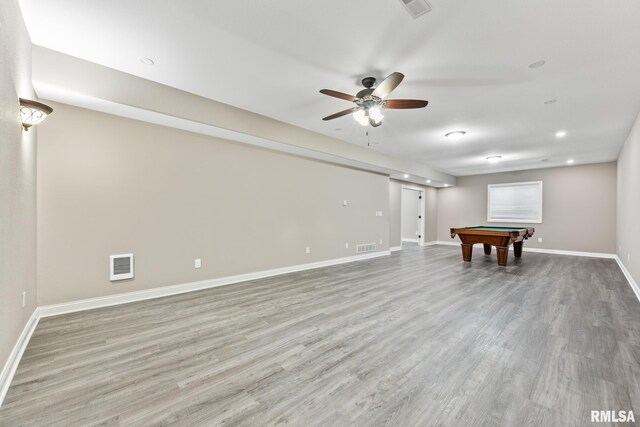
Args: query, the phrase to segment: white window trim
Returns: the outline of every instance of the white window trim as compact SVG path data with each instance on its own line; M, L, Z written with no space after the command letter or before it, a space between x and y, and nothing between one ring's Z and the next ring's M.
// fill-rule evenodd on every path
M528 182L502 183L503 184L489 184L487 187L487 222L491 222L494 223L498 222L505 223L521 223L525 224L534 223L542 223L543 199L543 181L530 181ZM535 219L521 220L523 219L493 219L490 217L491 209L491 193L490 189L493 187L511 187L521 185L530 185L532 184L538 184L540 188L539 199L538 203L540 207L539 213L539 217Z

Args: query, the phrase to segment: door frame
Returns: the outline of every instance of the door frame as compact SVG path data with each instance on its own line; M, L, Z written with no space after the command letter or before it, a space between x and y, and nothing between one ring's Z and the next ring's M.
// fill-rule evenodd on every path
M400 225L402 234L402 210L403 205L402 200L404 193L402 190L406 189L409 190L418 191L420 194L420 215L421 217L419 221L419 233L418 246L424 246L425 240L425 224L426 216L425 218L426 208L426 194L425 189L420 187L408 185L403 184L401 188L401 198L400 215L401 223ZM401 246L402 244L402 235L400 236Z

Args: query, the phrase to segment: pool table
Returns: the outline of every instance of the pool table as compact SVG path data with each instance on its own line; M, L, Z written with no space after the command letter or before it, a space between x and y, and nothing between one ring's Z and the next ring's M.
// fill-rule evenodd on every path
M473 245L477 243L483 244L485 254L490 255L492 246L496 246L498 266L507 266L507 257L509 245L513 244L515 257L521 258L523 242L534 234L535 229L531 227L507 227L475 226L477 227L453 228L450 229L451 238L455 238L456 235L460 236L463 260L469 262L471 261Z

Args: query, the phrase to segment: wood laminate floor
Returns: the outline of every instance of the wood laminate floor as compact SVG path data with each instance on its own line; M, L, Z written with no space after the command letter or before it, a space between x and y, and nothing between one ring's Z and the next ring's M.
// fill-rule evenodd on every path
M0 425L105 425L263 425L410 426L421 425L470 426L474 425L553 426L590 425L590 410L632 410L640 419L640 304L613 260L526 253L520 261L510 255L508 268L497 267L495 254L487 258L477 247L471 264L462 262L460 248L444 246L406 249L387 257L330 267L142 302L42 319L28 345L0 413Z

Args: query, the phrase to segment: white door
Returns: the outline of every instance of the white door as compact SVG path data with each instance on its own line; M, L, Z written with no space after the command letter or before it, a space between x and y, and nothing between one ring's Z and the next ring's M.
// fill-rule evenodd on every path
M401 238L402 242L419 243L421 238L420 230L421 214L421 198L422 192L420 191L407 188L402 188L401 205Z

